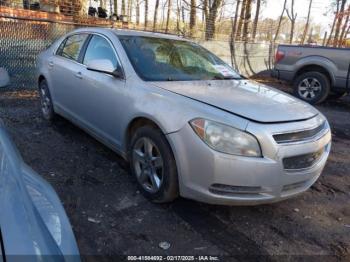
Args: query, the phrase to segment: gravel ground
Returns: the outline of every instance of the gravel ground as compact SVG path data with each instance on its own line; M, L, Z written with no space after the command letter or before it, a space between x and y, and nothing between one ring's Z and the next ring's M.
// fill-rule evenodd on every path
M232 207L208 205L184 199L180 199L171 204L159 205L149 203L137 190L136 184L128 169L128 165L119 156L63 118L59 118L52 125L41 119L37 92L28 90L18 91L3 89L0 93L0 116L6 124L26 162L36 171L53 185L62 200L73 227L81 253L88 260L96 260L102 256L127 255L211 255L243 257L262 256L267 260L302 259L306 256L315 260L323 259L317 255L324 255L327 260L350 261L350 96L337 101L329 101L318 107L328 118L332 126L333 138L332 152L323 174L317 183L309 190L296 198L275 204L252 207ZM259 80L288 91L288 86L268 79ZM170 243L170 248L165 250L159 247L159 243L164 241ZM91 258L86 255L96 255Z

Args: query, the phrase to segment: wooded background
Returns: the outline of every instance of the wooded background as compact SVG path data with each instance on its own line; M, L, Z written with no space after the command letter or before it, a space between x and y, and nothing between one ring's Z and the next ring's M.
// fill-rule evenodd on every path
M329 4L324 12L330 22L327 28L316 23L312 19L315 4L325 0L282 0L283 5L280 9L276 19L267 18L262 15L262 10L270 7L272 0L95 0L0 0L0 67L5 67L10 73L13 85L17 87L35 86L35 65L37 55L59 37L76 28L88 26L95 26L133 29L174 34L191 39L201 44L230 64L243 75L250 76L273 68L275 51L277 46L282 43L293 44L322 45L332 47L350 47L348 38L350 27L350 1L344 0L328 0ZM301 1L307 12L307 17L300 17L301 10L297 10L296 4Z
M96 8L94 16L106 19L113 18L114 20L119 19L129 23L131 28L143 30L180 34L187 37L200 38L207 40L218 39L248 42L258 42L265 41L304 44L316 44L337 47L348 46L347 40L350 29L349 17L350 13L350 3L346 0L329 0L329 8L323 12L334 18L327 31L321 33L320 25L313 23L311 18L314 4L321 0L281 0L283 4L278 19L261 18L261 8L269 8L269 0L70 0L0 0L0 5L54 12L76 17L88 17L89 9ZM297 1L305 3L308 13L307 17L301 18L294 5Z

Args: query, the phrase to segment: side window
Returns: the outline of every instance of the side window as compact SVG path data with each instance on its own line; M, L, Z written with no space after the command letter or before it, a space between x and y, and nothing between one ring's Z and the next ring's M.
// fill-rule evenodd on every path
M62 52L67 39L64 39L59 46L59 47L56 52L56 55L62 56Z
M65 40L62 43L59 48L57 52L57 55L76 61L78 61L80 52L88 35L86 34L77 34L69 37Z
M118 68L119 66L117 58L113 49L109 42L104 38L100 36L96 35L94 35L91 39L86 50L85 56L83 62L83 64L88 65L90 61L95 60L107 59L107 60L111 61L115 68Z

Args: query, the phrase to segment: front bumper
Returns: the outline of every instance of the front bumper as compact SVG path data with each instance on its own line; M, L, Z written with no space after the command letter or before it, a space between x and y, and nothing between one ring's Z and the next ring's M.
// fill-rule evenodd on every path
M230 205L252 205L276 202L294 196L307 190L319 177L325 165L329 154L331 143L331 133L327 123L328 130L320 137L315 140L285 145L279 145L273 139L272 134L290 130L300 130L315 126L322 121L321 117L316 117L306 121L285 124L267 125L252 123L247 126L247 131L255 135L259 140L264 157L260 158L252 158L229 155L217 152L209 148L193 131L188 124L178 132L167 135L172 146L177 164L179 176L180 195L184 197L207 203ZM285 170L283 164L283 158L304 155L322 150L322 154L315 164L306 169L298 170Z

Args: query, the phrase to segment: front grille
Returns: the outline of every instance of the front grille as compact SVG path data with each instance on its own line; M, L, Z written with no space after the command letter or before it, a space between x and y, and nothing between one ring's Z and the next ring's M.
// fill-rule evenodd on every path
M273 137L278 144L291 143L303 141L311 139L315 137L320 133L324 131L327 127L326 122L323 122L321 125L313 129L301 131L296 132L279 134L273 135Z
M314 153L302 155L286 158L283 159L283 163L285 171L286 170L294 170L310 168L311 167L320 160L324 152L324 148Z

